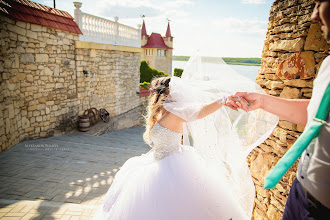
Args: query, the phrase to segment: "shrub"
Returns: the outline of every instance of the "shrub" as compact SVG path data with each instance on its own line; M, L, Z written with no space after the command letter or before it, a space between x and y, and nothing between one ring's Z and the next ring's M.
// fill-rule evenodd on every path
M150 83L148 82L142 82L144 83L140 83L140 87L147 89L148 89L148 87Z
M164 74L164 72L162 71L158 71L157 69L151 68L145 60L143 60L142 62L141 60L140 71L140 83L148 82L150 83L153 78L158 77L164 76L168 74Z
M184 70L179 68L175 68L174 71L174 76L181 77Z

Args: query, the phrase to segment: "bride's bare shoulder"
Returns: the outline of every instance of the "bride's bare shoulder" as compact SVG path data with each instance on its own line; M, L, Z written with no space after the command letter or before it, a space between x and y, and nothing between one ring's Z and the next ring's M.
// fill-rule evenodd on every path
M181 123L187 122L185 120L174 114L170 112L167 114L169 114L168 118L169 117L168 119L170 120L174 120L178 122L183 122Z
M185 121L181 118L172 113L168 112L158 123L162 126L169 129L174 131L177 132L182 132L183 124Z

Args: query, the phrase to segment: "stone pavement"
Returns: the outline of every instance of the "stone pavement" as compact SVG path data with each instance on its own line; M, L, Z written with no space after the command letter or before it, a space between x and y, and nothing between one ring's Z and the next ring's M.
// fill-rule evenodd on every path
M151 149L143 142L142 135L144 127L136 127L117 131L99 136L77 133L24 142L18 144L7 151L0 153L0 219L71 219L91 219L96 210L102 202L104 196L112 182L113 178L122 165L128 158L148 152Z

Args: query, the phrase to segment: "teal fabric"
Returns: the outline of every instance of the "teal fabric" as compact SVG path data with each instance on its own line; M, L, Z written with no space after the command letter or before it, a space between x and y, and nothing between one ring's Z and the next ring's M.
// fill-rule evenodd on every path
M275 187L276 185L287 171L295 162L300 156L308 146L314 138L318 136L322 126L323 125L321 121L317 121L313 120L300 136L289 150L285 154L279 161L266 178L264 185L264 189L270 189ZM315 118L320 120L325 121L329 112L330 106L330 83L325 91Z

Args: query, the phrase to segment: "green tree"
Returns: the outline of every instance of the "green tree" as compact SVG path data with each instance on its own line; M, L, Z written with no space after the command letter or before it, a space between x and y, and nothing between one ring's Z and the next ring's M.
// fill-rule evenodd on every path
M165 76L168 75L163 73L165 72L161 71L156 70L158 69L151 68L145 60L143 60L142 62L141 60L140 71L140 83L148 82L150 83L153 78L158 77Z
M179 68L175 68L174 71L174 76L181 77L182 74L184 70Z

